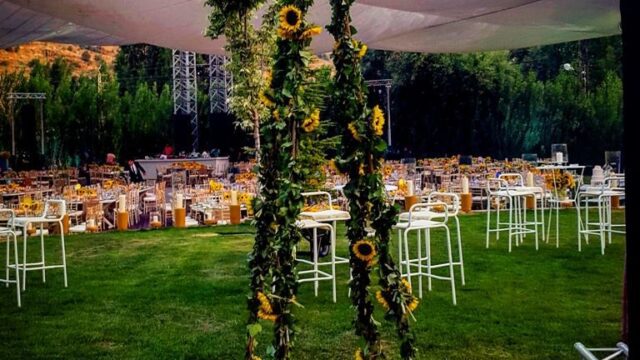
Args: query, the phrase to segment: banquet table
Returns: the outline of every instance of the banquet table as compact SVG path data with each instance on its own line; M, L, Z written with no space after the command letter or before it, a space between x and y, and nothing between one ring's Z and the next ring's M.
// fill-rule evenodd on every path
M173 164L177 162L193 162L202 164L209 168L215 169L216 172L226 173L229 166L229 157L215 157L211 158L196 158L174 159L140 159L136 160L145 171L142 177L146 180L150 180L157 179L160 170L170 167Z

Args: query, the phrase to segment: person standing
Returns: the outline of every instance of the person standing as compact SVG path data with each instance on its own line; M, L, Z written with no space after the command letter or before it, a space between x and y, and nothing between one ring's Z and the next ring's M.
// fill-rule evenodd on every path
M129 178L131 183L139 183L144 181L144 174L146 174L146 172L142 166L137 162L131 159L129 160L128 161L128 169Z

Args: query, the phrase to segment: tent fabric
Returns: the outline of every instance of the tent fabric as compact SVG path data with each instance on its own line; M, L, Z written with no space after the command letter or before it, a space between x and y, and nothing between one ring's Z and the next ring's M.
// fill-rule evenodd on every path
M620 34L619 0L358 0L352 10L353 24L360 30L356 37L374 49L437 53L452 52L456 53L518 48L578 40ZM115 45L143 43L206 54L223 54L224 39L211 40L203 35L209 11L200 0L0 0L0 47L8 47L35 40L50 41L83 45ZM316 0L307 18L320 26L330 22L330 7L327 0ZM318 53L330 52L334 44L331 36L325 31L313 41L312 48Z

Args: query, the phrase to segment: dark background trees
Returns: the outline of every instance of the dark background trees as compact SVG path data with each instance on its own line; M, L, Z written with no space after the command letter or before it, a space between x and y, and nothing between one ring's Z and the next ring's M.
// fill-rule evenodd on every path
M620 150L622 146L622 92L621 37L613 37L517 50L466 54L424 54L369 51L364 60L365 78L370 79L392 78L394 82L391 92L393 150L410 152L417 156L438 156L460 154L486 155L498 158L519 157L523 153L532 152L548 157L551 143L568 143L570 161L591 165L603 163L604 150ZM189 118L173 115L171 88L171 50L142 44L122 47L112 67L104 63L98 72L74 75L68 62L60 58L46 65L34 59L24 73L0 74L0 95L12 91L45 91L46 157L51 165L75 165L84 161L103 161L107 152L113 152L123 161L130 157L158 154L166 142L180 150L191 151ZM227 114L210 114L207 95L208 79L205 57L198 58L200 151L216 148L237 158L242 156L242 148L251 145L251 136L234 127L234 119ZM26 156L35 157L39 152L38 103L25 101L15 104L17 150ZM11 150L11 138L5 96L0 97L0 150ZM383 93L370 92L371 101L386 105ZM327 136L333 135L332 129L328 129Z

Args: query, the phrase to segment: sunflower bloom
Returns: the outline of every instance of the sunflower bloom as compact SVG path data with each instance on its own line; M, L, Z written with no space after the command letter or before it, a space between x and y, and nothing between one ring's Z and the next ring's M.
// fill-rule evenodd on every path
M307 118L303 120L302 126L305 132L311 132L313 131L319 126L320 122L320 111L317 109L312 112L312 114Z
M273 111L272 114L275 120L278 121L280 120L280 114L277 109Z
M355 352L354 356L354 360L364 360L364 356L362 351L359 347Z
M385 298L382 292L383 291L377 291L376 294L376 298L378 302L382 305L384 309L388 311L390 308L389 304Z
M277 315L273 314L269 314L264 312L263 310L259 310L257 316L261 319L270 321L275 322L277 319Z
M257 292L257 297L260 303L260 310L264 312L266 314L273 314L273 310L269 300L265 294L261 292Z
M381 109L377 104L372 110L372 126L374 130L374 133L378 136L382 136L383 132L385 121L384 115Z
M285 38L292 38L294 33L298 31L302 24L302 11L293 5L289 5L282 8L279 13L279 21L278 36Z
M418 299L414 297L407 305L407 309L411 312L415 311L419 304L419 300Z
M322 28L318 26L314 26L309 28L302 33L300 37L302 39L307 39L320 34L322 32Z
M401 281L401 283L408 292L412 292L412 288L410 283L409 282L406 278L403 278Z
M368 240L363 239L356 242L352 247L353 252L356 257L360 260L364 262L369 263L373 260L376 255L376 250L374 244Z
M259 356L253 355L251 356L251 360L262 360Z
M264 92L260 92L259 97L259 98L263 105L264 105L269 108L273 107L275 104L272 100L267 97Z
M355 140L360 141L360 136L356 127L355 122L352 122L348 124L348 129L352 135Z
M361 44L358 54L359 59L360 58L363 58L365 55L368 49L367 45L363 44Z

